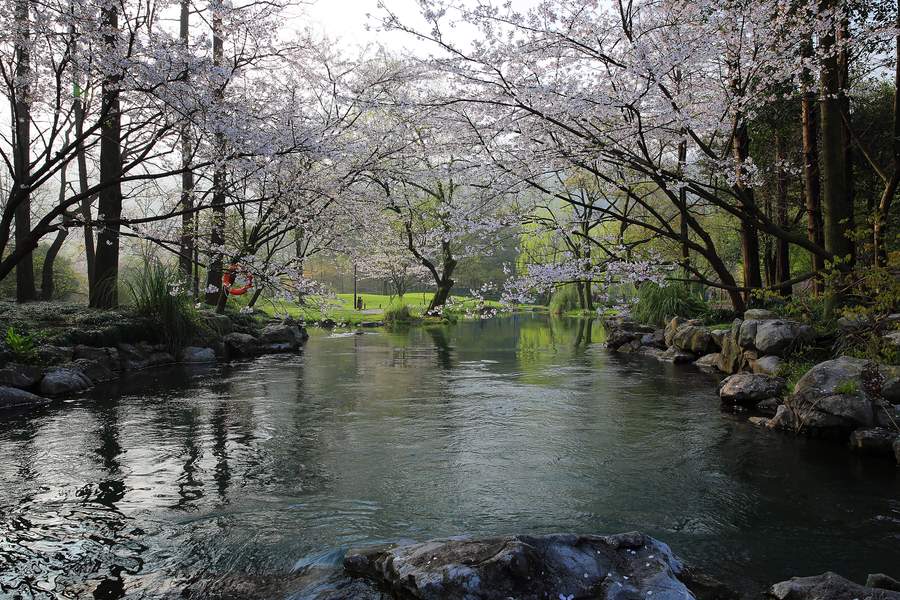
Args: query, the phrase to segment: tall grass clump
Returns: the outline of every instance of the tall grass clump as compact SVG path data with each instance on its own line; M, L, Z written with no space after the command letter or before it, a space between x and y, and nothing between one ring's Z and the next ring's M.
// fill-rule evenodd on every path
M158 263L150 264L143 272L133 274L126 283L128 290L131 294L134 308L137 313L150 319L159 324L163 342L174 352L188 345L199 331L200 325L199 315L189 295L182 290L181 274L177 269Z
M667 320L676 316L688 318L697 318L708 311L708 306L700 293L683 284L673 283L663 286L649 282L640 286L637 292L638 300L632 311L632 316L639 322L654 325L664 325Z
M581 309L581 304L578 297L578 289L575 283L567 283L555 289L551 296L549 307L552 314L560 314Z
M397 304L393 304L385 309L383 319L386 324L406 324L411 323L417 319L408 305L404 303L399 303Z

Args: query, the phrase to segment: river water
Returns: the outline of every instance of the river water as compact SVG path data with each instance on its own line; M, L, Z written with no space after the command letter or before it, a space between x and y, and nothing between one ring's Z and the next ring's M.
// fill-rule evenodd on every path
M612 355L602 348L603 330L589 322L526 315L404 332L337 336L315 331L303 355L270 357L221 367L158 370L129 377L29 416L4 414L0 430L0 598L210 598L230 589L247 598L287 597L293 591L290 574L310 564L337 563L345 547L464 534L645 531L670 544L678 555L743 591L753 594L786 577L834 570L858 580L877 570L900 576L900 470L888 460L862 460L836 444L763 432L719 408L712 375L638 356Z

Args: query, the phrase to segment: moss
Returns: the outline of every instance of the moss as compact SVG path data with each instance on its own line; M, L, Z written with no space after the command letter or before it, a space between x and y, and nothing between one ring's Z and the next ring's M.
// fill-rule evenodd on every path
M852 379L848 379L840 382L835 388L835 391L840 394L844 394L853 395L859 393L859 386L857 381Z

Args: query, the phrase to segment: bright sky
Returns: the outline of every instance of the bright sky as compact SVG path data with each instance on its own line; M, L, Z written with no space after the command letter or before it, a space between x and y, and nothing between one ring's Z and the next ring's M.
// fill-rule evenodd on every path
M378 23L367 15L381 15L378 5L378 0L312 0L313 4L307 10L311 21L310 28L324 30L330 37L337 38L346 44L364 46L370 44L380 44L392 50L415 49L422 49L423 45L415 40L411 36L396 32L385 32L377 31ZM405 22L417 25L423 23L416 0L386 0L386 4Z

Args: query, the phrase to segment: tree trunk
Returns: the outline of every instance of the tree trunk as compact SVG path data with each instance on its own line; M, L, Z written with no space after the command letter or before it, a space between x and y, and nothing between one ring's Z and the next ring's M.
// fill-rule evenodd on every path
M679 203L680 229L682 260L683 265L686 269L690 264L689 233L687 214L687 189L683 185L679 190L678 199ZM687 142L683 140L678 144L678 171L679 175L683 175L687 157Z
M834 255L840 269L845 270L852 258L853 245L849 237L849 222L852 217L844 141L844 126L842 121L840 64L833 51L835 44L835 30L830 30L821 37L824 58L820 78L820 111L822 146L822 191L823 237L825 248ZM838 290L831 290L826 301L826 311L829 315L840 299ZM830 10L833 0L824 0L819 4L823 11Z
M427 313L445 305L450 296L452 288L455 282L452 278L453 273L458 263L453 257L449 243L442 242L443 267L440 277L436 279L437 289L428 307Z
M224 166L221 162L216 164L213 177L213 191L211 205L212 212L211 221L210 242L212 257L207 274L207 281L206 304L216 307L217 312L224 312L224 307L227 300L222 282L223 270L223 254L222 250L225 242L225 227L226 223L225 204L225 183L226 175ZM213 7L212 23L213 33L213 62L215 66L221 66L223 59L224 46L222 35L222 18L218 8ZM221 133L216 133L216 146L221 158L225 158L224 137ZM220 88L216 92L216 102L221 102L224 97L224 89Z
M873 229L874 262L876 267L887 267L887 254L886 241L888 218L895 194L900 183L900 0L897 4L896 25L898 33L895 39L895 75L893 109L893 128L892 159L893 172L886 185L874 214Z
M784 168L786 158L781 136L776 133L775 142L776 160L778 165L777 172L777 190L775 212L775 220L781 228L785 229L789 228L788 211L788 176ZM790 266L789 243L784 239L776 238L775 245L775 280L778 285L779 293L783 296L790 296L792 292L792 286L786 283L791 279Z
M741 245L743 269L743 286L750 289L745 293L745 302L749 300L750 290L762 288L759 254L760 246L758 231L754 223L749 219L741 219ZM734 138L734 155L738 171L735 188L741 203L747 213L752 214L756 211L753 189L745 183L746 175L743 171L743 166L748 158L750 142L746 124L742 119L735 127Z
M182 153L182 175L181 208L185 211L182 216L179 265L185 279L191 279L193 267L193 253L195 229L194 225L195 215L191 211L193 207L194 177L190 164L193 151L190 123L185 123L181 129ZM180 29L180 40L187 51L189 35L190 0L181 0Z
M58 231L56 236L47 251L42 268L41 299L45 301L49 301L53 299L55 286L54 275L54 269L55 261L62 246L68 234L68 230L64 227ZM67 176L67 165L60 169L60 185L58 197L59 204L63 204L66 196ZM63 144L68 146L68 134Z
M118 306L119 237L120 226L117 221L121 218L122 204L121 177L121 122L118 77L110 74L103 81L101 111L104 116L100 131L100 181L108 184L99 191L98 215L102 223L102 228L97 237L98 246L95 259L94 280L90 288L90 306L96 308L113 308ZM117 4L105 4L101 14L101 20L109 31L105 35L106 52L114 55L118 22Z
M803 90L801 102L802 132L802 143L804 164L803 179L807 221L807 238L819 246L824 246L822 226L820 177L818 151L818 127L812 78L805 70L803 81ZM812 268L817 273L822 273L824 269L824 258L816 253L810 253ZM807 58L812 55L812 41L808 40L803 46L802 54ZM821 279L819 275L813 281L814 293L820 293L822 285Z
M79 178L79 192L85 195L88 189L88 175L86 153L84 145L84 106L78 73L76 70L73 80L73 114L76 139L76 156ZM95 248L92 220L92 197L84 196L79 208L84 225L83 229L85 256L89 288L94 284ZM74 23L70 28L70 40L73 54L76 50L77 38Z
M837 57L838 69L839 103L842 116L840 120L843 157L845 168L845 175L847 222L844 229L849 233L853 233L855 229L855 186L853 162L853 141L850 121L852 117L850 110L850 100L848 92L850 88L850 58L848 49L849 39L849 23L845 17L838 25L837 36L840 50ZM855 240L851 235L850 240L850 257L848 267L852 267L855 261L857 251Z
M17 0L15 7L15 21L19 37L15 47L15 68L16 82L13 109L14 166L15 173L13 184L19 192L19 202L15 208L15 245L28 249L36 244L31 238L31 201L30 186L31 86L29 0ZM16 265L16 298L18 302L28 302L37 299L34 281L33 256L30 252Z

